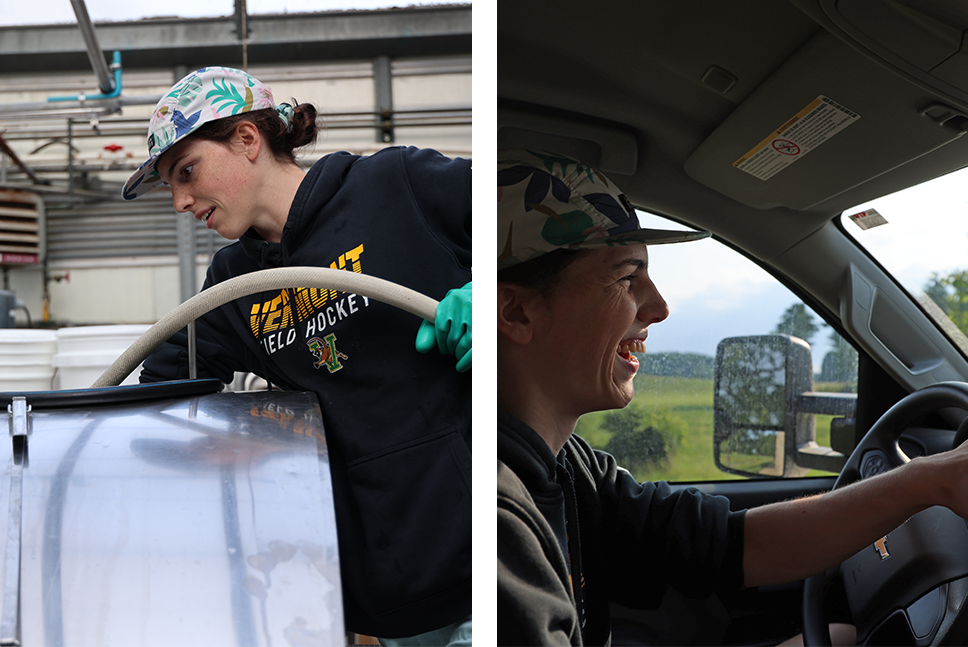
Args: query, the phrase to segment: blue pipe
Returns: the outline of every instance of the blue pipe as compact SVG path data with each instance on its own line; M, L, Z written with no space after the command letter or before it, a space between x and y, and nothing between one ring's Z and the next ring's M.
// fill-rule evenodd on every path
M121 55L120 51L114 51L113 56L112 67L114 70L114 88L110 93L106 93L91 95L81 95L54 97L49 97L47 102L66 101L71 101L109 99L117 98L121 93L122 83Z

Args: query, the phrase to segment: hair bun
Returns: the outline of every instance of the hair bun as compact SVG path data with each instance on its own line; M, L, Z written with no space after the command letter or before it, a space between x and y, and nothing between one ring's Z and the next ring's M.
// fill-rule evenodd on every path
M317 112L316 108L311 104L306 103L298 104L293 100L294 107L292 116L290 120L290 129L287 136L287 143L294 149L314 143L318 134L318 129L316 124Z

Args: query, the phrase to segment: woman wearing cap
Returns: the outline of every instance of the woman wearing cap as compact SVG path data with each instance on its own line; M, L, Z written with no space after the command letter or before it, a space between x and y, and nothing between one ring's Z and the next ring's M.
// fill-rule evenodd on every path
M470 246L470 160L447 158L434 151L397 147L364 158L344 152L325 156L304 173L292 150L316 140L316 110L309 104L275 106L270 89L243 71L211 66L186 75L158 104L149 125L149 160L127 181L122 194L129 200L162 185L170 186L176 211L186 212L235 243L217 252L208 270L203 289L232 277L270 267L297 266L332 267L381 277L440 300L436 327L396 308L356 295L323 290L293 289L247 296L208 313L197 321L198 375L230 382L236 372L252 372L285 389L314 391L319 398L332 468L347 630L402 644L469 644L470 636ZM142 382L187 378L187 337L182 331L145 361Z
M648 245L695 239L709 234L642 230L628 200L599 172L567 157L539 151L507 151L499 154L498 175L497 395L498 399L498 640L505 645L606 644L610 638L609 601L635 608L656 608L670 585L689 597L704 597L719 589L792 582L820 573L850 557L924 508L941 504L968 519L968 501L959 494L968 488L968 443L953 451L920 458L886 473L822 495L731 513L728 500L689 489L674 491L665 483L638 483L607 454L593 449L573 433L578 416L591 411L624 407L632 399L637 362L632 352L643 352L650 325L668 317L668 307L648 275ZM855 642L853 626L833 625L834 644Z

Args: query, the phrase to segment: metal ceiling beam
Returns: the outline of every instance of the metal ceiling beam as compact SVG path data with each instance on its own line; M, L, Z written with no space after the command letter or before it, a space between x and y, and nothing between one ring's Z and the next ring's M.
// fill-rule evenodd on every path
M248 15L246 22L250 34L247 40L248 62L255 64L301 60L333 60L337 59L454 54L471 52L471 6L467 4L363 11L337 11L273 15ZM215 18L179 19L148 19L126 22L102 22L96 24L98 39L104 51L121 50L126 69L227 64L238 65L242 59L236 15ZM85 69L87 47L76 24L0 27L0 67L5 74L65 71Z

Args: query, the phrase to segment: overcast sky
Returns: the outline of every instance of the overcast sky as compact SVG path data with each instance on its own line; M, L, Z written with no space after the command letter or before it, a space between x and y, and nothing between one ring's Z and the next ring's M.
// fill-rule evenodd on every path
M146 2L139 0L86 0L85 4L92 21L118 21L160 16L207 17L230 15L234 13L235 0L166 0L162 3ZM71 0L0 0L0 25L15 25L69 23L77 22ZM395 2L391 0L247 0L247 10L250 15L270 13L286 13L352 9L368 9L433 4L422 0L403 0Z

